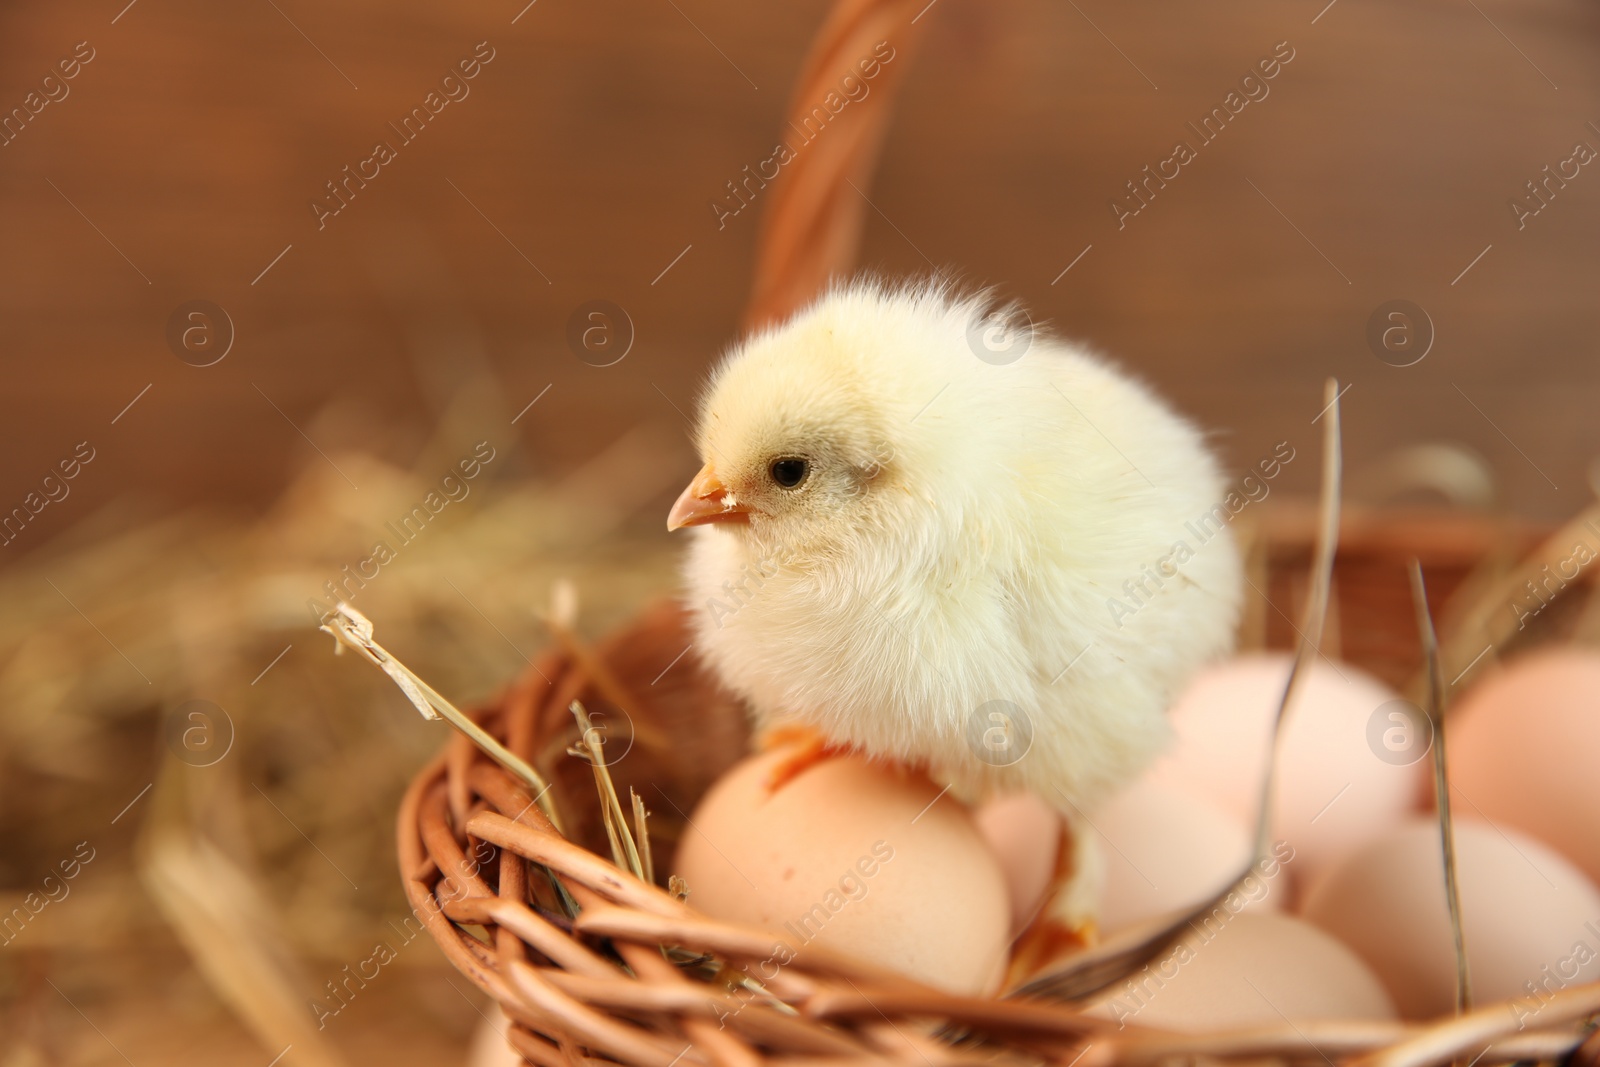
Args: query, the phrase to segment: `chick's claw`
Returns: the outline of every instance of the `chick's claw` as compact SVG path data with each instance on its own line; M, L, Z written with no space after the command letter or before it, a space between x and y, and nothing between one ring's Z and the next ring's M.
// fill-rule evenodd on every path
M1047 971L1067 957L1098 944L1097 902L1098 886L1103 882L1103 858L1092 839L1072 823L1063 823L1057 850L1056 868L1050 887L1032 919L1015 941L1007 977L1008 986L1018 985Z
M811 728L796 724L784 724L766 730L758 737L757 746L763 752L786 750L771 768L766 785L769 795L776 792L806 771L826 761L848 755L850 749L830 744L823 735Z

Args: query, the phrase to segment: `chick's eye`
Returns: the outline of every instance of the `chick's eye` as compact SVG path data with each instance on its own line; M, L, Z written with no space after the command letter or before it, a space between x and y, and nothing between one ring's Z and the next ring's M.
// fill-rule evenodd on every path
M801 458L786 457L773 460L769 469L772 479L781 487L788 489L796 488L805 478L809 470L808 461Z

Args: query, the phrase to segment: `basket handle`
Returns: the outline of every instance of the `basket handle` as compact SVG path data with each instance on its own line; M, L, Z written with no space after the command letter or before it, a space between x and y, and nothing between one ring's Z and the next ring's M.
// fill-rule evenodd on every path
M927 0L837 0L812 43L789 104L783 142L791 154L773 184L759 239L752 291L745 317L746 329L757 329L782 320L817 296L833 276L849 270L856 260L867 205L863 191L873 171L895 94L906 72L921 30L917 23L930 5ZM845 91L848 77L867 90L855 100Z

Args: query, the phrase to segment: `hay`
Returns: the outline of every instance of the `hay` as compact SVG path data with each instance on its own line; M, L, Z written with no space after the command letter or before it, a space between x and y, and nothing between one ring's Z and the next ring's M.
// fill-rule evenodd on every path
M411 471L360 454L336 452L308 467L260 519L209 509L144 519L124 504L107 510L0 575L0 696L8 710L0 719L0 883L26 888L58 860L64 842L89 841L101 856L73 886L70 918L29 924L12 949L37 953L159 951L184 944L211 985L273 1053L292 1043L307 1062L343 1063L317 1035L308 1001L322 993L316 979L366 955L409 910L397 881L389 826L406 781L436 750L440 740L391 689L329 657L307 603L390 534L387 525L419 503L472 445L441 442ZM451 503L356 592L356 602L384 618L420 670L449 691L477 700L522 670L549 635L537 612L564 579L583 583L588 622L609 628L673 582L673 559L657 515L676 475L659 457L680 442L676 427L648 426L627 435L564 480L526 480L504 442L462 499ZM168 720L178 706L197 698L217 705L225 715L207 727L232 747L188 753ZM405 953L398 966L443 968L432 948Z

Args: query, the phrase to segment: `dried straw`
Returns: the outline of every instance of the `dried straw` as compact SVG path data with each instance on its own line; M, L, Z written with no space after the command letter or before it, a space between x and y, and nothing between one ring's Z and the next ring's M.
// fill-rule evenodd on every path
M1456 1014L1461 1015L1472 1009L1472 996L1470 974L1461 909L1459 882L1446 751L1446 735L1444 713L1444 685L1437 641L1420 562L1413 558L1410 570L1411 585L1417 614L1417 623L1423 646L1427 681L1425 711L1432 733L1433 787L1442 848L1445 887L1456 965Z

